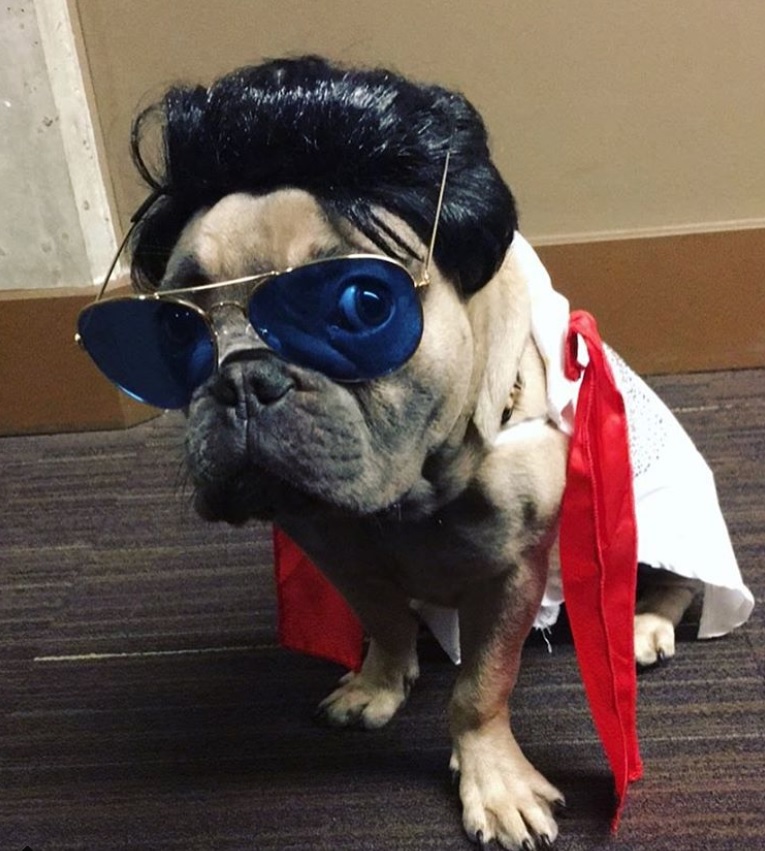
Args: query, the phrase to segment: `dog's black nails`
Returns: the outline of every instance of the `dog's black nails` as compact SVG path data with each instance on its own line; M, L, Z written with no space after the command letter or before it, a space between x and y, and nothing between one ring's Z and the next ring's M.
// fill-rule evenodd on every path
M549 836L544 834L539 837L538 842L538 847L541 849L553 849L553 843Z
M667 660L666 654L664 650L660 649L657 653L657 665L664 665Z
M526 839L521 845L522 851L534 851L534 843L530 839Z
M478 847L479 851L486 851L486 846L484 840L484 835L482 830L478 830L476 834L476 840Z

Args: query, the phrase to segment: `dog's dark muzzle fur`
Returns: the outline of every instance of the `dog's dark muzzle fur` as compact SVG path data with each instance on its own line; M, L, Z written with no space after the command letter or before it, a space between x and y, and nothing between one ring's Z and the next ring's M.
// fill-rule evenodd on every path
M274 408L283 405L294 385L285 363L267 350L254 350L233 354L211 378L196 391L190 407L186 443L187 462L195 488L195 507L204 519L241 523L252 517L271 518L274 512L274 498L284 490L284 485L273 481L267 470L267 435L273 428Z
M350 404L348 393L318 373L290 365L268 349L239 350L227 358L217 373L196 390L189 408L186 447L187 464L195 490L195 506L204 518L239 523L251 518L272 519L281 512L308 511L317 506L366 515L380 510L387 504L378 499L388 472L369 460L377 457L368 449L371 436L358 406ZM369 475L375 476L375 487L369 487Z

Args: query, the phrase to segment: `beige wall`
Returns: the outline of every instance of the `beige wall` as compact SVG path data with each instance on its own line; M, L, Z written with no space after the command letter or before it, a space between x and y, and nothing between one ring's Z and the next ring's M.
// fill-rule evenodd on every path
M114 249L114 230L100 167L82 73L66 2L59 0L7 0L0 7L0 199L0 294L9 290L80 286L101 275Z
M499 166L519 197L524 230L534 241L570 242L635 233L748 227L765 224L765 3L761 0L433 0L125 0L76 0L106 153L121 216L143 197L126 160L129 123L138 103L147 103L175 80L205 81L238 65L272 56L313 50L347 62L386 64L422 79L460 88L475 102L487 120Z
M2 188L0 208L0 290L22 287L74 285L89 279L88 258L69 177L59 118L49 77L34 4L16 0L7 0L0 8L0 148L0 184Z

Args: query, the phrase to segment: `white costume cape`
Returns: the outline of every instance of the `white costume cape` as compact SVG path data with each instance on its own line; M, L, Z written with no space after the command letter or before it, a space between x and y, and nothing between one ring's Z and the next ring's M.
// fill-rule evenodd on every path
M754 600L750 590L744 585L720 509L712 473L675 417L650 388L608 347L605 352L626 407L633 474L639 562L704 582L704 593L698 638L714 638L725 634L746 622L753 608ZM564 347L569 325L569 301L552 288L551 279L532 246L517 232L509 252L514 274L526 280L531 301L532 335L544 360L547 373L548 418L567 434L572 434L579 384L564 377ZM452 660L459 663L459 636L455 611L416 602L416 607ZM556 623L563 598L558 570L552 570L535 626L546 629ZM498 443L514 439L513 431L525 425L509 425L497 436Z

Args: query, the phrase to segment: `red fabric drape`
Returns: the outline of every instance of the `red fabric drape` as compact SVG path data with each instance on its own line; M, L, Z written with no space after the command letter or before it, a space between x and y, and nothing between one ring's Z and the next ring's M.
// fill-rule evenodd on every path
M614 775L618 805L611 827L617 829L629 782L638 779L642 773L636 730L636 668L634 654L634 619L637 566L637 546L633 485L624 402L614 382L593 317L582 310L571 313L565 372L572 381L583 374L569 454L566 484L561 511L560 548L564 597L582 677L594 721ZM590 362L584 367L577 361L578 337L585 341Z
M278 626L279 642L286 648L334 661L352 670L359 670L362 659L363 630L357 618L344 599L297 545L281 530L274 526L274 548L279 622Z

